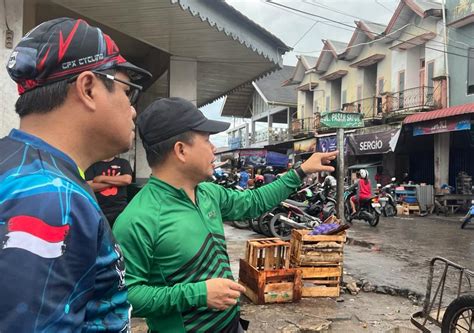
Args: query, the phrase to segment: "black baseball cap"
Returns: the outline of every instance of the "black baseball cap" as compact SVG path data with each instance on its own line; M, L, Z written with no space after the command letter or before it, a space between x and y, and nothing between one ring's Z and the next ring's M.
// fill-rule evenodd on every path
M149 147L175 136L191 130L215 134L229 129L230 123L207 119L202 112L192 103L185 99L177 97L171 98L166 98L158 99L151 103L137 118L136 122L140 136L144 144L145 148Z
M11 54L7 66L7 70L11 78L17 83L19 94L50 83L63 80L88 70L94 70L98 71L110 69L124 70L133 82L140 83L152 77L151 73L128 62L120 54L119 49L113 40L98 28L91 26L85 21L81 19L63 18L57 18L40 24L25 35L20 41Z

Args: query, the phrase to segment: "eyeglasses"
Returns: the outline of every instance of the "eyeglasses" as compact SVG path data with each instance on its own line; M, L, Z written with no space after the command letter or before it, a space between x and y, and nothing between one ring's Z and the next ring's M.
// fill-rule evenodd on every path
M98 71L92 71L94 74L99 75L113 81L119 82L126 85L130 87L130 89L125 92L130 102L130 105L134 106L137 102L141 91L142 91L143 87L139 85L135 84L131 82L119 79L112 75ZM72 77L67 80L68 84L73 82L78 78L79 74Z
M131 82L119 79L112 75L105 73L97 71L92 71L94 74L99 75L113 81L119 82L126 85L130 87L130 88L126 93L126 94L129 99L130 103L132 106L136 104L138 100L140 93L143 89L142 86L135 84Z

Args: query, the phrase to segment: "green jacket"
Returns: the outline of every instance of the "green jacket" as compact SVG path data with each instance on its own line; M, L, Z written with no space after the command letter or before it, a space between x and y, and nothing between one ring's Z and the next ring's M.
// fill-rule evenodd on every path
M218 332L227 326L239 312L238 305L221 312L207 307L207 293L205 281L212 278L224 278L233 279L226 247L222 221L256 217L275 206L297 188L301 182L299 176L292 170L278 180L256 190L234 191L212 183L200 183L196 189L196 204L194 204L183 190L176 188L152 176L142 190L137 194L114 224L113 232L123 251L126 265L126 282L129 288L129 300L133 307L133 316L145 317L150 330L162 332Z

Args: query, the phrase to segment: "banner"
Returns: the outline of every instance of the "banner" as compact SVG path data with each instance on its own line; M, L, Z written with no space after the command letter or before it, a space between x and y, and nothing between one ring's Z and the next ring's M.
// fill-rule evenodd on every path
M241 150L239 153L239 157L240 165L243 166L265 166L266 164L266 157L267 151L265 150Z
M427 135L431 134L447 132L455 131L470 130L471 126L470 117L463 117L461 118L447 118L434 120L421 123L413 127L413 136Z
M331 152L337 150L337 138L334 134L334 136L321 137L316 140L318 140L317 145L317 151L320 152ZM345 136L344 139L344 154L347 154L348 150L348 143L347 136Z
M348 142L353 155L381 154L395 151L396 146L400 133L400 129L393 129L387 131L368 134L354 135L350 135Z
M312 153L316 151L316 138L310 138L312 139L308 139L299 141L293 143L293 149L295 154L297 154Z

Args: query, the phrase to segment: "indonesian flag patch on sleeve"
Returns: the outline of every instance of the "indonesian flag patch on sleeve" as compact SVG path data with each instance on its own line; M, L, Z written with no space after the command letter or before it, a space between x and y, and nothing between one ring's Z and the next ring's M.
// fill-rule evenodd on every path
M22 249L44 258L58 258L64 253L65 247L65 239L69 231L69 225L55 226L51 226L39 218L28 216L16 216L9 219L8 224L8 232L3 245L3 249L14 248Z

